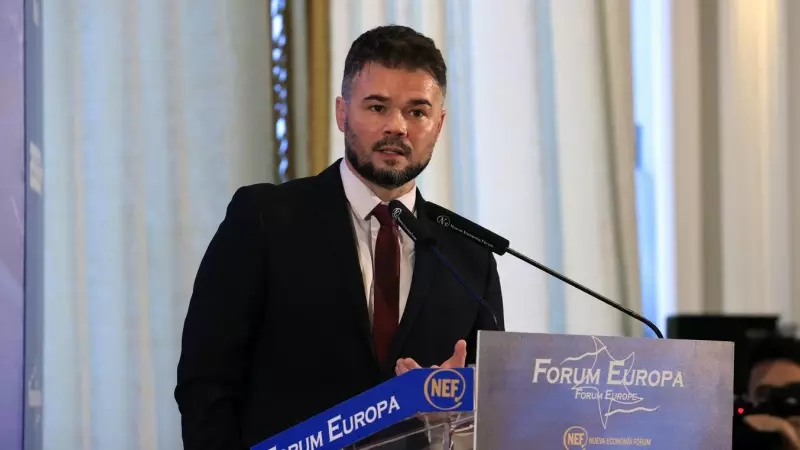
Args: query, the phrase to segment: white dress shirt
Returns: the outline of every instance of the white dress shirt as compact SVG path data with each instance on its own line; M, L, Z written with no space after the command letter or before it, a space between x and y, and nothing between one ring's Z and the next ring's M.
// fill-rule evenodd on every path
M380 225L377 219L372 216L372 212L376 206L382 202L351 170L344 160L340 164L340 171L345 194L350 206L351 217L353 222L361 270L364 283L370 318L372 320L374 300L374 256L376 242ZM399 236L401 254L400 259L399 306L399 317L401 319L406 305L412 279L414 260L414 241L400 231ZM415 185L409 192L398 198L410 211L414 211L417 190Z

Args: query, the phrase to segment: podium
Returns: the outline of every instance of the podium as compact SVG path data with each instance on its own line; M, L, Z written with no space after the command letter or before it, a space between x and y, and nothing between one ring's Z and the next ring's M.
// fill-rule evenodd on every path
M650 339L480 331L478 338L476 367L450 369L418 368L377 386L252 447L253 450L369 449L374 450L430 450L629 449L729 450L732 446L733 400L733 343L725 342Z

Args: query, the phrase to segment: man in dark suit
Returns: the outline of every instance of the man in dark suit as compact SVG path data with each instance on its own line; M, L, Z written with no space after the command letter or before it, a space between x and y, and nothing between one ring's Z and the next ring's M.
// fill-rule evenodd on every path
M413 367L438 365L459 366L474 362L477 331L496 328L490 313L480 307L427 248L417 248L408 236L399 231L388 212L387 202L398 198L436 233L440 248L466 280L494 308L500 329L503 325L501 292L495 260L489 251L457 236L436 232L425 212L425 202L413 181L429 163L445 117L446 66L433 41L406 27L388 26L367 31L354 42L346 58L341 97L336 98L336 119L345 137L346 156L319 175L278 185L262 184L240 188L232 198L226 214L199 267L185 323L175 396L181 413L185 449L194 450L247 448Z

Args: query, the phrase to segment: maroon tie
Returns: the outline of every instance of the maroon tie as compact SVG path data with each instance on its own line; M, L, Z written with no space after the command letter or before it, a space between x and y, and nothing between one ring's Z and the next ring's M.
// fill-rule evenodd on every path
M373 322L372 333L377 354L381 363L385 364L393 337L398 327L399 317L400 252L397 227L389 211L388 205L379 204L372 213L379 222L380 226L375 247L374 266L374 289Z

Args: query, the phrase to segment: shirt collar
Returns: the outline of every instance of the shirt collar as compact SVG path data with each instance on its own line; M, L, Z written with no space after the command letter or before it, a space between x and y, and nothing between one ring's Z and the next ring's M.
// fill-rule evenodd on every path
M375 207L382 202L378 196L373 193L371 189L358 178L352 171L343 159L340 163L340 172L344 190L347 199L356 215L363 220L368 219ZM416 185L414 185L411 190L398 198L410 211L414 212L417 190Z

